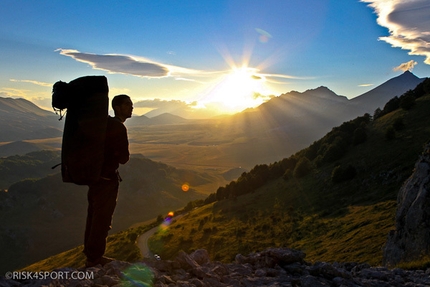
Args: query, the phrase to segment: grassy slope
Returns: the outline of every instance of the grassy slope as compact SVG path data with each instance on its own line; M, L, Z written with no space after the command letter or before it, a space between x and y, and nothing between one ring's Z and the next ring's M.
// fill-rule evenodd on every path
M241 196L236 199L225 200L207 205L191 212L170 226L169 232L157 234L150 241L152 250L165 258L173 257L180 249L188 252L200 248L207 248L213 260L230 261L236 253L247 253L263 249L270 246L282 246L300 249L306 251L308 260L329 261L346 261L365 262L375 265L381 264L383 248L389 230L394 228L394 219L397 193L405 179L410 176L415 162L422 151L423 144L430 139L430 119L427 114L430 109L430 95L417 100L417 104L411 111L397 110L371 123L367 130L368 140L363 144L350 148L349 152L339 161L315 170L312 174L300 179L291 179L286 181L281 178L270 182L253 193ZM339 164L344 165L353 164L359 174L352 180L334 185L330 179L333 168ZM406 127L396 133L396 140L385 140L385 131L401 116Z
M136 244L136 241L139 235L156 226L156 222L148 224L143 224L109 236L107 240L107 247L106 256L114 258L118 260L134 262L141 258L140 251ZM85 262L85 256L82 252L83 250L83 246L79 246L74 248L30 265L21 269L27 271L49 271L58 268L67 267L80 268L84 266Z

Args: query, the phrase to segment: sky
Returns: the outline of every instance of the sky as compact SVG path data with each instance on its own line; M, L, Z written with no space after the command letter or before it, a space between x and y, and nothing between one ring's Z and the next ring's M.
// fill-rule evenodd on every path
M240 111L249 107L255 107L271 98L294 90L301 92L323 86L350 99L360 95L408 69L420 78L430 77L430 2L426 0L252 0L180 1L174 0L152 1L143 0L117 1L46 1L0 0L0 97L26 98L44 109L50 109L52 85L57 81L67 82L85 75L105 75L108 79L111 96L124 93L130 95L134 103L136 115L156 115L162 112L169 112L188 118L200 118Z

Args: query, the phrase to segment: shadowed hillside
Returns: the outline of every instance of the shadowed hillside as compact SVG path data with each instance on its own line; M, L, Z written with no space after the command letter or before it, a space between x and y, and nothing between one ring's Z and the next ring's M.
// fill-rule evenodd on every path
M47 177L45 171L52 172L51 167L58 158L58 153L45 151L32 153L25 156L16 156L3 159L0 165L0 172L7 177L10 171L15 175L8 180L18 180L5 191L0 191L0 251L2 255L0 265L0 272L20 267L76 246L82 243L87 206L87 187L62 182L61 176L58 172ZM133 156L130 161L119 169L123 181L120 186L118 201L114 216L113 233L123 230L138 222L154 218L161 214L183 207L190 201L203 198L207 195L206 186L217 182L217 178L210 174L179 169L160 163L154 162L141 156ZM183 184L188 184L190 188L186 193L181 188ZM20 178L20 170L26 175L34 178Z
M46 150L44 151L32 152L21 156L19 155L10 156L5 158L0 158L0 189L7 189L12 184L27 178L41 178L59 171L51 168L61 162L59 151L50 151Z

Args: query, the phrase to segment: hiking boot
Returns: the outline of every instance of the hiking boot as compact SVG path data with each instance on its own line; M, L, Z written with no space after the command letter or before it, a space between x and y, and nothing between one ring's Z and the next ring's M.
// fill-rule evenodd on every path
M104 257L99 258L98 260L92 261L87 260L85 266L86 268L93 267L97 265L99 265L103 266L113 261L114 261L114 259L106 257L102 256Z

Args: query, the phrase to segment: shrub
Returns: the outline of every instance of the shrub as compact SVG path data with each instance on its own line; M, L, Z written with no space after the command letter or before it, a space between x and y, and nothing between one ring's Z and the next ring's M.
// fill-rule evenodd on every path
M340 167L342 166L337 166L333 169L331 177L332 182L334 183L338 183L349 180L353 179L356 175L356 169L351 165L349 165L345 168Z
M393 126L394 130L398 131L404 128L404 124L403 119L402 117L397 117L399 118L396 118L393 124Z
M339 136L337 137L336 137L332 144L329 145L323 156L323 160L326 164L327 163L333 162L341 158L346 152L348 147L345 139Z
M287 169L283 175L282 178L285 180L289 180L291 177L292 179L293 173L291 169Z
M393 98L386 103L383 109L383 113L384 115L396 110L397 109L400 107L400 100L397 96Z
M385 133L385 138L388 140L392 140L396 138L396 132L393 126L389 126L391 127L388 127Z

